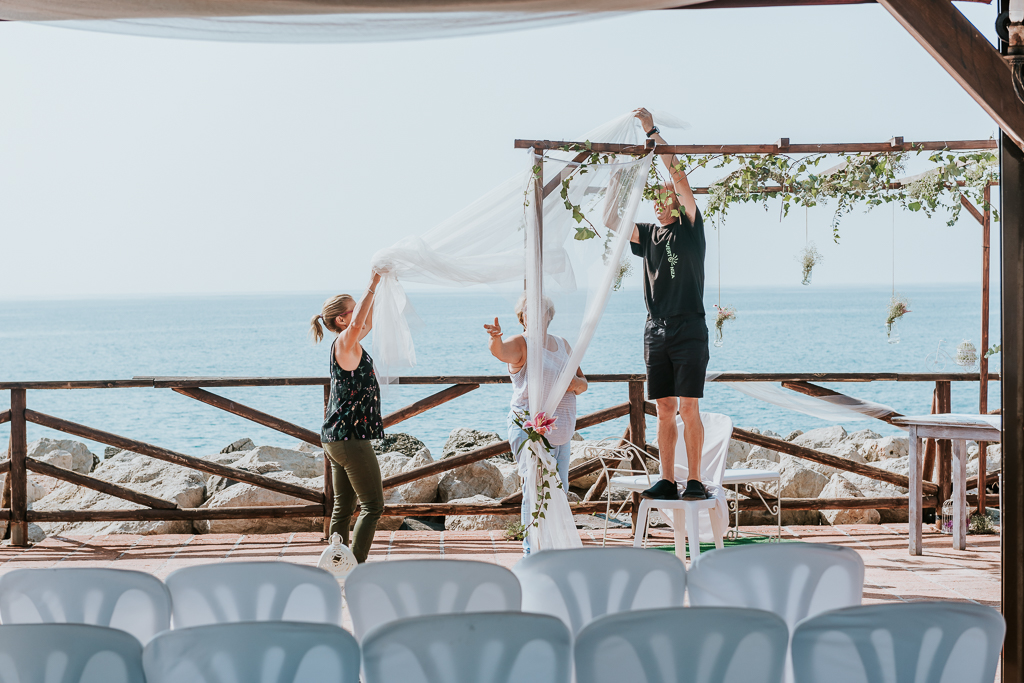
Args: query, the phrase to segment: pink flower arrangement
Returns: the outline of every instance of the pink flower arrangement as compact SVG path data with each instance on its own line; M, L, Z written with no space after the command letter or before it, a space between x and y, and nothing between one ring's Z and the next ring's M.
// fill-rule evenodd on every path
M557 418L553 417L549 417L543 412L539 412L535 418L526 422L522 427L524 431L533 431L542 436L546 434L553 429Z

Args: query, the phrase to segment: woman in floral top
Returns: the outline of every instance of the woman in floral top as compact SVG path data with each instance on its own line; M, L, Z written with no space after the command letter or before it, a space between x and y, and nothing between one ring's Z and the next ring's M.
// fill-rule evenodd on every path
M361 510L352 534L351 549L359 563L365 562L384 505L381 472L370 441L383 437L379 386L371 358L359 343L371 330L373 297L381 275L374 273L366 293L358 304L346 293L325 301L322 312L311 319L311 334L317 344L323 337L322 325L337 335L331 350L331 390L321 435L325 453L330 460L335 499L329 534L339 533L346 545L350 545L349 523L358 501Z

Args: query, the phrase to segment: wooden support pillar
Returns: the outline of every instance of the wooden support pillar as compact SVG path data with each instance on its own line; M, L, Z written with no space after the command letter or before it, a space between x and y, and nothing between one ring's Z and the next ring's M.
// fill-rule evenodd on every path
M932 482L936 482L935 471L935 439L924 439L924 446L922 474L923 479ZM937 385L933 391L933 397L930 415L938 413L939 399L939 389Z
M27 449L27 435L25 414L26 406L26 389L11 389L11 399L10 462L11 463L9 477L11 489L10 499L11 503L11 546L28 546L27 519L27 471L26 467Z
M1002 276L1001 307L1002 380L1001 387L1002 440L1001 533L1001 606L1007 629L1005 636L1001 671L1004 683L1024 681L1024 561L1024 472L1024 342L1024 154L1004 132L1000 134L1000 198ZM1008 10L1008 2L1001 0L1001 10Z
M952 483L952 442L947 439L936 440L935 450L936 464L936 482L939 488L938 497L938 503L939 507L936 512L936 529L940 525L941 505L952 497L953 488ZM936 381L936 388L938 403L938 413L951 413L951 383L947 381Z
M334 496L331 460L327 455L325 450L323 465L324 471L324 509L323 532L325 540L330 541L330 532L331 518L333 514ZM331 386L328 384L323 386L323 411L325 419L330 398Z
M644 381L629 381L628 386L629 410L630 423L629 428L631 442L641 449L646 449L646 423L644 389ZM631 494L632 504L632 511L633 533L637 533L637 522L640 499L640 494L635 492ZM632 465L633 469L638 470L643 468L644 464L639 461L639 456L635 456Z
M988 380L989 362L986 354L989 347L990 283L991 186L987 184L984 190L984 199L982 229L982 290L979 370L980 374L979 391L979 414L988 414ZM980 441L978 458L980 481L978 492L978 512L983 515L986 513L987 495L984 477L987 471L987 443Z

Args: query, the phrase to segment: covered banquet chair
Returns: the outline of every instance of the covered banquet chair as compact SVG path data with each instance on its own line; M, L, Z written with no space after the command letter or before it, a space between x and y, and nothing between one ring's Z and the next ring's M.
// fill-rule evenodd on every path
M21 683L146 683L142 662L142 645L137 638L122 630L102 626L62 623L20 624L0 626L0 680Z

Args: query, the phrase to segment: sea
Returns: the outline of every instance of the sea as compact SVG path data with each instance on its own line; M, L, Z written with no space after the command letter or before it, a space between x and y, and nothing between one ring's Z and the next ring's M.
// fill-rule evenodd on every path
M329 293L302 294L0 301L0 381L126 379L136 376L327 376L330 344L313 345L308 336L309 322ZM980 287L940 285L901 288L912 309L898 324L898 344L887 338L884 324L890 292L887 288L810 286L724 289L721 303L736 308L736 318L724 326L722 347L711 346L710 370L762 372L961 372L954 360L956 346L966 339L980 347ZM296 447L295 439L165 389L29 390L26 401L31 409L192 455L209 455L246 436L259 445ZM416 334L417 365L408 375L473 375L505 373L505 366L489 354L483 324L498 317L507 333L520 331L512 311L513 301L496 291L412 291L408 295L422 322ZM581 367L585 373L643 373L643 335L646 312L640 289L614 291ZM453 428L464 427L504 433L511 390L509 384L487 385L396 426L393 431L409 433L423 441L437 457ZM786 434L828 425L819 419L752 399L726 386L709 383L700 408L730 415L737 426ZM214 389L216 393L315 431L321 428L323 397L320 385ZM925 382L826 383L837 391L890 406L904 414L929 413L933 384ZM627 385L592 383L577 405L580 415L627 401ZM385 414L440 390L441 386L399 385L388 390L383 398ZM953 412L978 412L978 383L965 381L952 383ZM584 430L587 439L622 435L627 419L623 418ZM898 430L874 419L843 424L848 431L869 428L884 435ZM989 344L998 344L1000 326L998 297L993 297ZM29 423L28 439L68 437ZM570 340L575 319L571 311L555 314ZM999 407L999 382L989 388L989 408ZM718 292L705 303L711 324ZM10 424L0 425L0 446L9 439ZM9 392L0 392L0 411L9 406ZM104 446L89 442L92 451L102 457ZM994 355L989 369L998 372L1000 355ZM648 417L651 438L656 424Z

